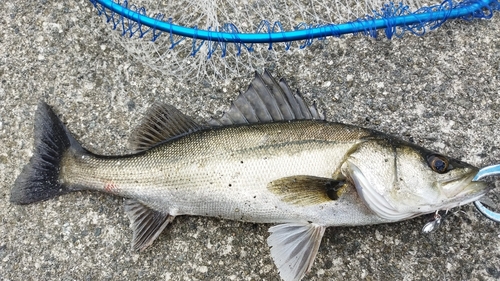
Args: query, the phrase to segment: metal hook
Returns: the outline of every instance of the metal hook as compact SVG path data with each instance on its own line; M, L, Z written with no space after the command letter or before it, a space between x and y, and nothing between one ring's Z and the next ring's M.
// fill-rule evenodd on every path
M475 201L474 204L478 210L480 212L485 216L491 220L496 221L494 222L500 223L500 213L497 213L492 211L488 209L479 201Z
M473 181L477 181L485 177L489 176L500 175L500 164L496 164L498 165L494 165L483 168L477 173L473 180ZM496 221L494 222L500 223L500 213L497 213L492 211L488 209L479 201L474 201L474 204L478 210L480 212L485 216L491 220Z
M496 165L488 166L481 169L479 171L473 179L472 181L477 181L487 176L489 176L500 175L500 164L498 164Z

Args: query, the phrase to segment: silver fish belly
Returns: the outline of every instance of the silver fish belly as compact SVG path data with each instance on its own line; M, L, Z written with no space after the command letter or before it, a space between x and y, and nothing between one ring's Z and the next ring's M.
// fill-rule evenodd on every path
M142 250L149 246L175 217L181 215L207 216L260 223L277 223L269 229L270 235L267 241L273 259L284 281L300 280L312 266L326 227L364 225L399 221L476 201L490 189L485 183L472 181L478 169L470 165L376 131L343 124L327 122L315 106L308 106L300 95L293 93L283 80L277 82L266 70L262 75L257 73L248 90L235 99L228 111L220 118L199 124L170 105L159 104L152 108L131 138L135 153L122 156L105 156L93 154L78 143L47 104L40 103L35 120L35 140L33 157L18 177L11 191L10 201L15 204L29 204L79 190L94 190L125 197L125 212L130 219L133 232L132 249Z

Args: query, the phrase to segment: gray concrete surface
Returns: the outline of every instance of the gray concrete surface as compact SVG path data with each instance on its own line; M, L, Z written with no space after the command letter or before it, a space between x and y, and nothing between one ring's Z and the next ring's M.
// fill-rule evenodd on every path
M10 188L31 154L33 139L33 116L38 100L44 100L52 105L78 139L90 150L104 154L116 154L126 152L127 136L150 105L157 100L174 104L184 112L201 119L222 112L240 89L246 87L251 77L250 73L226 82L217 80L188 83L152 71L128 56L109 35L113 31L99 19L88 1L0 1L0 38L0 280L279 280L265 242L268 226L208 218L180 217L164 232L150 249L142 253L130 252L131 229L122 209L122 198L87 192L75 193L52 200L26 206L14 206L9 203ZM395 135L479 166L500 162L500 17L498 13L491 21L453 21L423 37L406 36L399 40L376 39L348 36L311 47L300 55L288 56L269 66L274 74L287 77L292 86L327 110L329 119L375 129ZM400 223L362 227L328 229L315 263L305 280L495 280L500 278L500 226L484 218L471 205L451 210L440 231L424 236L420 231L427 218L422 217ZM496 190L488 196L498 202L500 193Z

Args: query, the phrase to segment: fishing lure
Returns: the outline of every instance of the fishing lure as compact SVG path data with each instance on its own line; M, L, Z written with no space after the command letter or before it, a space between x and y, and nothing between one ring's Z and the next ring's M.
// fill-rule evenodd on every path
M498 165L494 165L483 168L479 171L473 180L474 181L478 181L483 178L489 176L493 176L500 175L500 164L496 164ZM480 212L485 216L490 219L496 222L500 223L500 213L497 213L488 209L479 201L475 201L474 204L479 211Z
M443 220L443 216L437 210L436 212L428 223L426 223L422 229L422 233L429 233L433 232L439 228ZM493 176L500 175L500 164L488 166L481 169L476 175L473 179L473 181L478 181L485 177L489 176ZM480 213L481 213L486 217L495 222L500 223L500 213L497 213L486 208L482 202L478 200L473 202ZM448 212L446 210L445 214Z

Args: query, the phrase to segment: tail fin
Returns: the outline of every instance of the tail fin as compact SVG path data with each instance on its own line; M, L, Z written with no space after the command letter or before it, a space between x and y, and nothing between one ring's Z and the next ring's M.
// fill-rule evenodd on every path
M59 181L60 164L64 154L69 148L85 151L71 135L59 118L55 114L51 108L44 102L40 102L36 113L34 133L34 151L29 163L25 166L15 182L11 192L10 202L17 204L26 204L49 199L70 192L70 190Z

